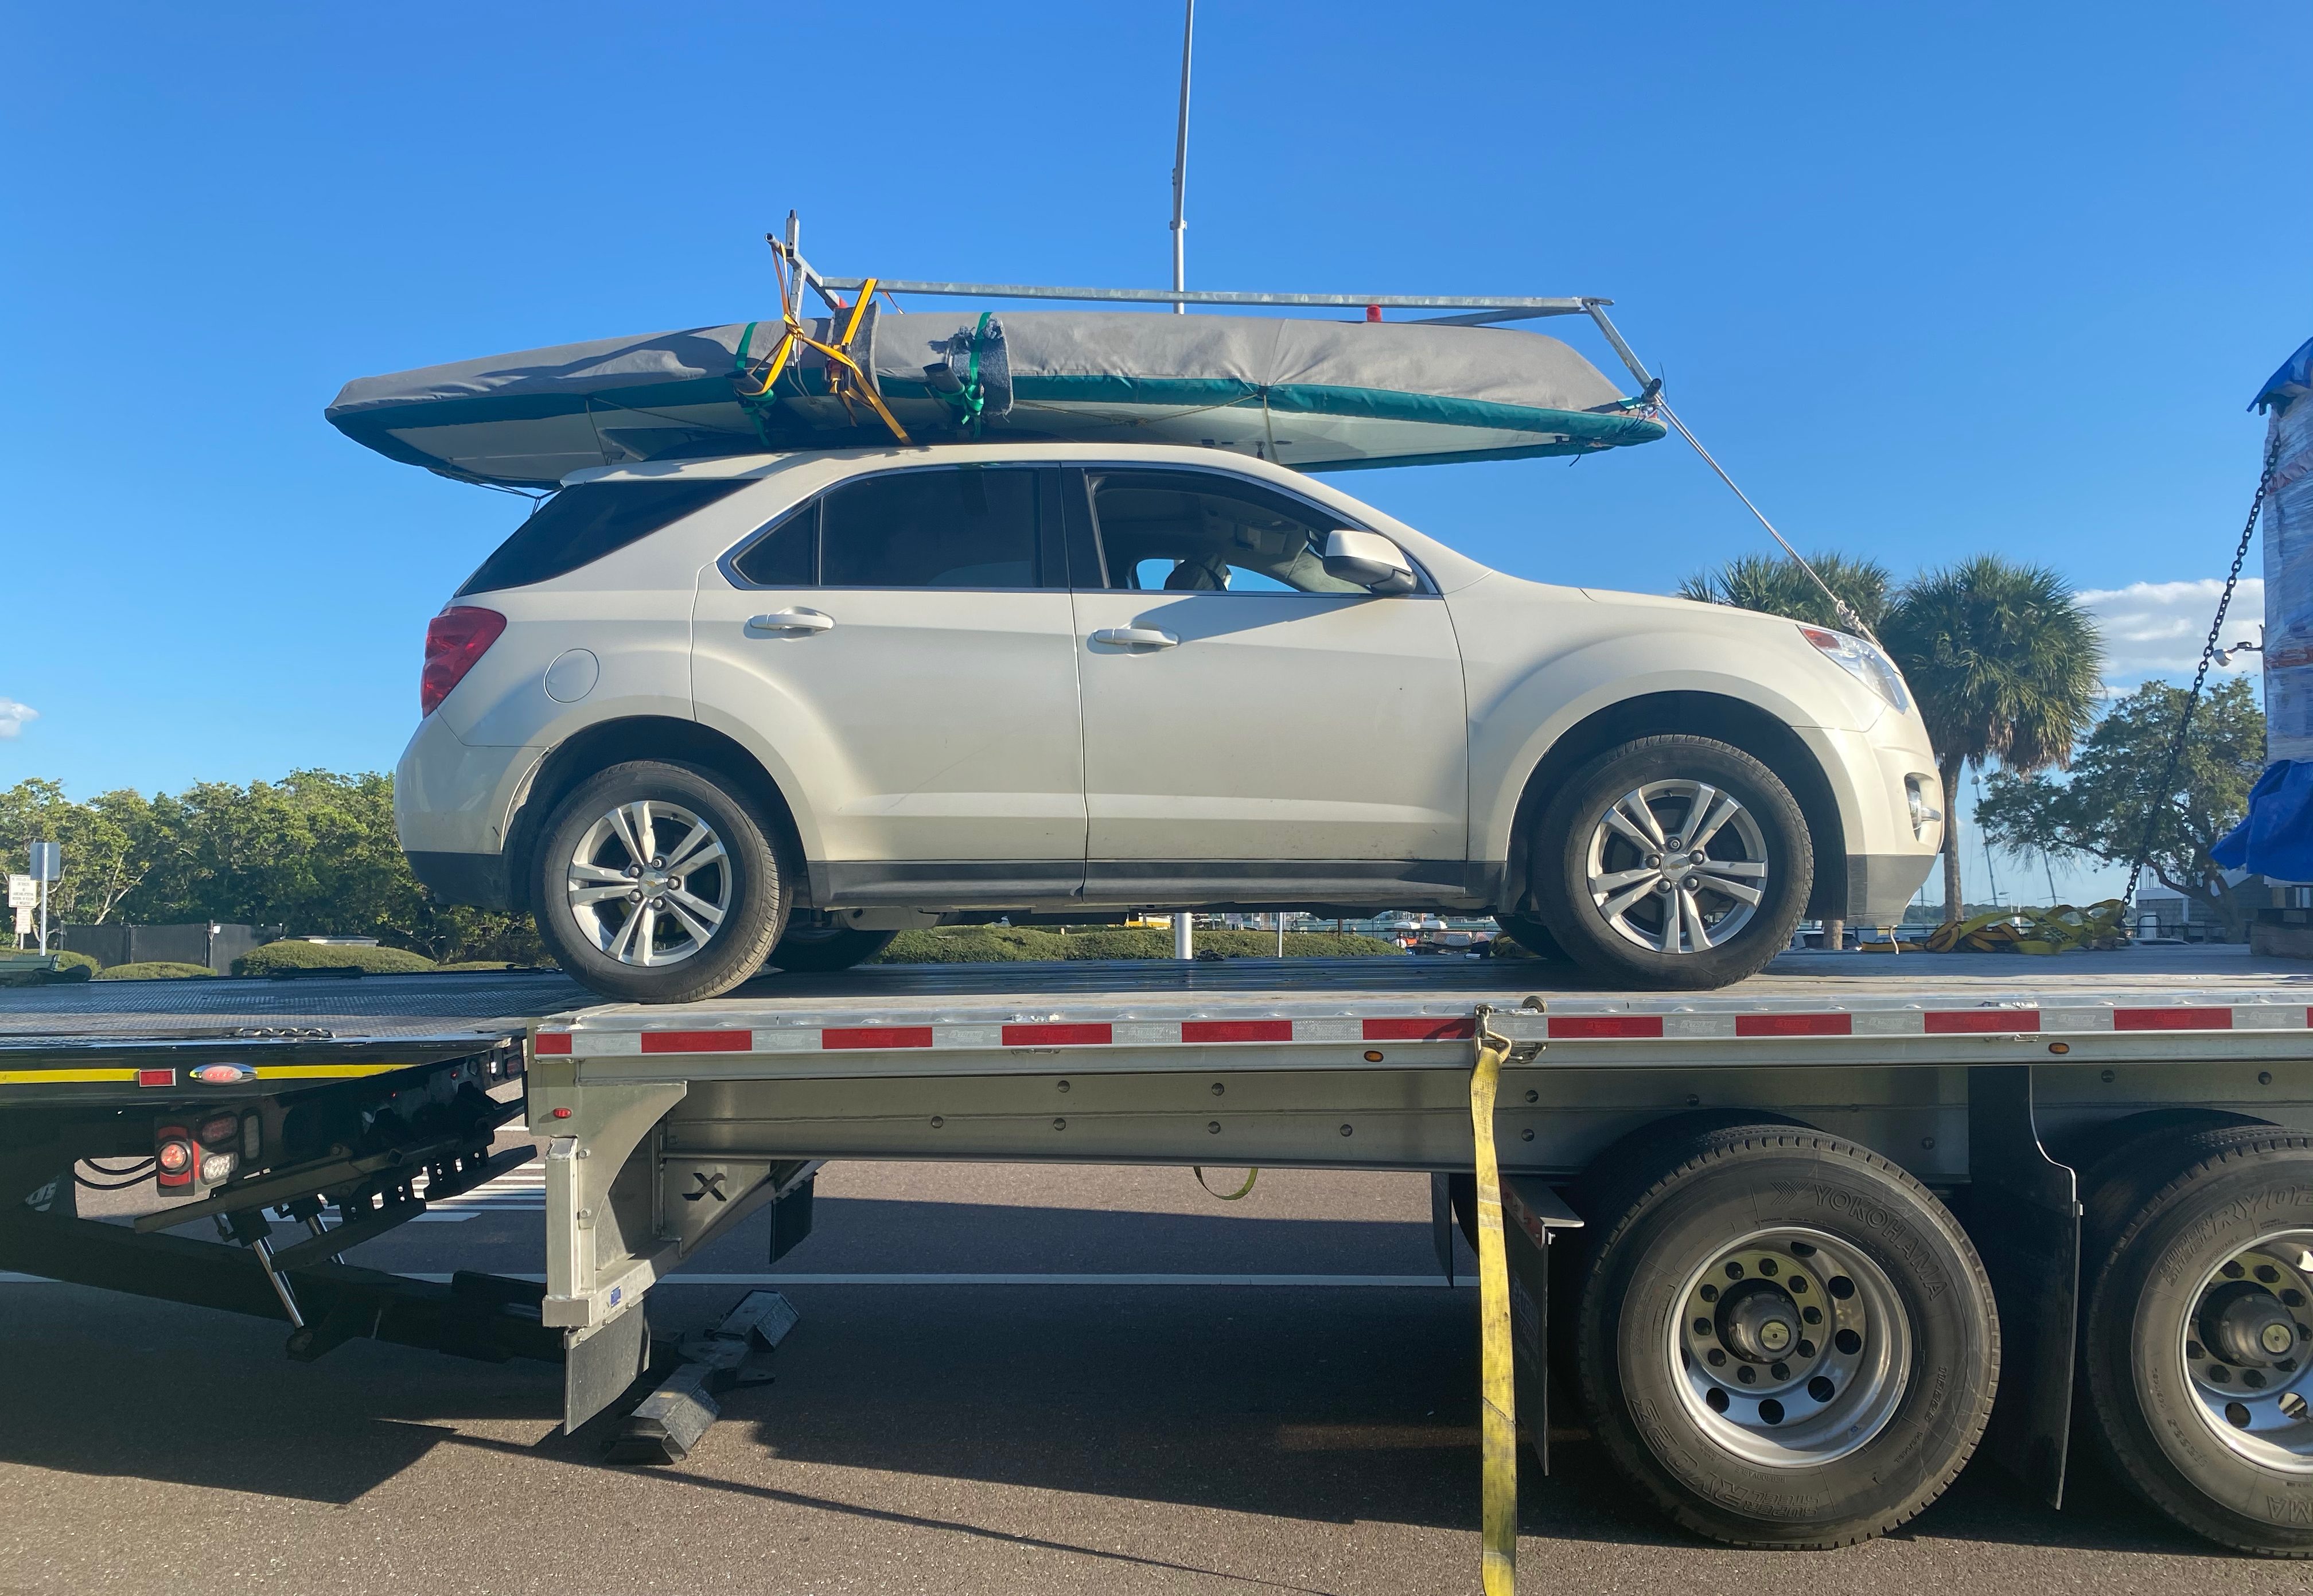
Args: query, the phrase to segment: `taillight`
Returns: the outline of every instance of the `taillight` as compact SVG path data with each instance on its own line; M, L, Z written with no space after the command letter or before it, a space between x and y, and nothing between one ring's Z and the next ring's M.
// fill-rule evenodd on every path
M156 1138L155 1156L157 1184L163 1187L189 1185L193 1181L197 1155L195 1147L181 1128L171 1127L162 1131Z
M421 715L431 715L503 632L506 618L496 612L473 606L453 606L437 614L428 625L421 683Z

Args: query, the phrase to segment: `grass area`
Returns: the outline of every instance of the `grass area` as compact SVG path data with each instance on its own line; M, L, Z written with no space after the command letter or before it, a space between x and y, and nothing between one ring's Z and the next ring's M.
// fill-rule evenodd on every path
M367 974L428 973L437 968L432 961L412 952L381 946L327 945L286 939L261 947L233 962L233 973L237 975L267 975L284 970L358 967Z
M215 979L215 972L207 966L190 963L166 961L144 961L114 966L98 971L92 979L100 981L167 979Z
M875 962L884 964L978 963L1086 960L1170 959L1173 953L1172 932L1164 930L1111 927L1065 928L998 926L945 927L901 932ZM1326 932L1288 932L1284 939L1287 957L1401 957L1403 950L1381 939ZM1275 931L1199 930L1195 948L1229 957L1275 957L1278 949Z

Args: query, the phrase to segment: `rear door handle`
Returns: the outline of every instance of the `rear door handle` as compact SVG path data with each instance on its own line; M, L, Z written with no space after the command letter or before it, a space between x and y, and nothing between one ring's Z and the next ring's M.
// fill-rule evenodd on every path
M1097 630L1091 634L1091 641L1121 647L1140 648L1165 648L1178 646L1180 640L1177 636L1154 628L1134 627L1120 627Z
M810 634L828 631L835 626L835 620L822 613L806 608L797 608L752 617L745 624L745 631L752 636Z

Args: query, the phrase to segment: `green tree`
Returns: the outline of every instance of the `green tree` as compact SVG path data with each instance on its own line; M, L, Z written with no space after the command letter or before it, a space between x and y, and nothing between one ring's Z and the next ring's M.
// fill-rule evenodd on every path
M1846 630L1850 624L1798 561L1788 557L1753 554L1737 557L1717 569L1695 574L1681 584L1677 596L1775 614L1814 625ZM1876 631L1887 612L1892 579L1886 568L1871 560L1826 551L1809 556L1807 561L1826 585L1854 610L1866 627Z
M2185 691L2162 682L2150 683L2114 705L2086 739L2068 779L2061 781L2001 772L1992 775L1979 816L1989 840L2007 849L2036 849L2121 865L2133 862L2152 816L2166 815L2147 867L2162 884L2212 908L2233 941L2246 939L2251 909L2211 859L2208 850L2242 819L2248 792L2265 765L2265 720L2245 677L2234 677L2209 692L2197 713L2174 780L2164 789L2159 780L2185 699Z
M57 782L35 777L0 791L0 857L10 873L27 869L29 844L35 841L57 841L63 850L66 869L62 878L50 887L51 922L103 923L141 884L171 843L164 819L153 802L128 789L107 793L84 805L69 800Z
M2098 629L2066 584L2048 567L2015 565L1995 555L1981 555L1919 577L1901 588L1878 630L1915 696L1937 753L1946 816L1943 849L1947 921L1960 919L1962 905L1957 813L1961 770L1996 759L2006 770L2023 776L2070 763L2075 744L2095 718L2104 653Z

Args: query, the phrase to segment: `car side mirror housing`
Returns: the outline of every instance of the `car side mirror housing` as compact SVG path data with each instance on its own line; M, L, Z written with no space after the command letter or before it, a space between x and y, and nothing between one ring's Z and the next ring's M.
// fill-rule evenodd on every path
M1328 532L1321 563L1327 575L1359 585L1376 595L1394 595L1414 591L1419 582L1407 557L1390 539L1378 533L1360 530L1339 529Z

